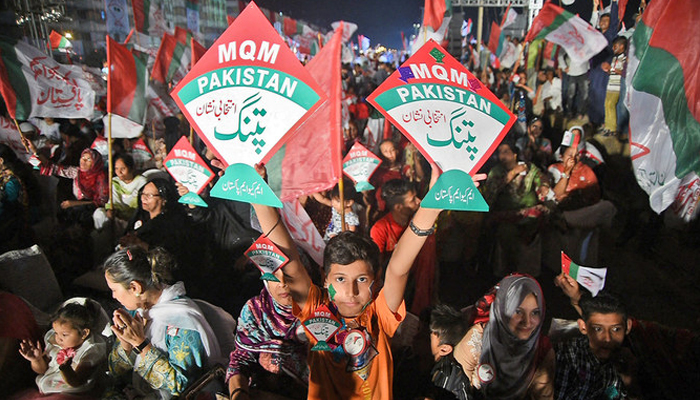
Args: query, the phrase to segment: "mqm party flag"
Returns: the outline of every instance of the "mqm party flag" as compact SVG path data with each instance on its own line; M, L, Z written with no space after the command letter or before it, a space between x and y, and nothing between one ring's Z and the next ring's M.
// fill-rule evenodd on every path
M131 0L133 11L135 29L138 31L152 36L159 37L166 31L165 17L163 11L162 0Z
M411 45L411 53L414 54L426 43L430 40L440 43L445 39L452 16L452 8L450 0L425 0L423 24Z
M579 17L548 1L534 20L525 40L530 42L536 39L543 39L557 44L563 47L574 63L582 63L587 61L606 47L608 43L604 36L585 21Z
M250 3L234 22L219 38L171 93L182 112L206 144L228 168L211 192L213 196L253 203L274 199L273 203L258 203L282 207L281 203L252 167L256 164L267 162L272 156L290 137L287 132L292 132L324 102L326 95L254 3ZM233 175L228 172L242 173L243 175Z
M192 65L196 64L198 60L202 58L206 52L208 50L193 38L190 38L191 42L192 61Z
M497 147L517 118L470 72L435 42L431 41L410 58L366 99L397 127L419 150L429 161L434 162L445 172L423 200L422 204L427 207L459 210L488 211L488 206L475 187L470 175L474 175Z
M161 83L177 83L184 77L191 66L191 58L192 54L186 43L178 41L175 36L164 33L155 61L151 75L154 80Z
M341 96L342 92L341 73L341 42L343 29L342 22L340 28L336 30L330 42L307 64L305 68L329 97L306 121L291 132L291 138L273 157L267 165L270 185L284 202L306 195L330 189L337 183L341 175L341 147L342 143L341 120Z
M179 203L192 204L198 206L209 207L199 195L201 192L214 177L214 173L212 171L192 146L186 136L182 136L167 156L164 164L166 169L175 180L187 188L190 192L180 198Z
M562 251L561 253L562 271L576 280L581 285L591 292L592 296L594 297L604 288L607 271L607 268L595 268L580 266L571 260L571 258Z
M502 32L501 27L494 21L492 24L489 39L488 48L491 53L497 56L500 54L499 49L502 45L501 39L505 37L501 34Z
M651 2L646 9L631 38L628 57L627 90L625 102L630 112L629 130L632 161L638 183L649 195L651 208L659 214L671 205L674 212L687 221L696 216L700 194L700 117L700 41L700 27L695 23L700 17L700 10L693 0L672 0L664 2ZM683 40L678 40L678 32L683 32Z
M143 125L147 106L146 92L148 80L148 72L143 62L124 46L107 36L107 60L109 67L107 95L107 112L121 116L139 124Z
M73 46L65 37L54 30L52 30L50 34L49 39L51 45L51 49L55 51L57 49L64 50Z
M89 83L82 79L82 75L58 63L36 48L24 42L0 35L0 93L4 99L10 116L15 119L26 120L32 117L74 118L92 118L94 106L94 93Z

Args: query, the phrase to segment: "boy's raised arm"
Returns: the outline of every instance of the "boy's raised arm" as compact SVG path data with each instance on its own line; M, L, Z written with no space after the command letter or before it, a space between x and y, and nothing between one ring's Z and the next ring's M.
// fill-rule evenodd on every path
M420 236L413 232L413 230L410 226L404 232L398 242L393 252L387 267L384 288L384 294L388 306L393 312L397 312L404 298L404 293L409 273L415 259L426 240L427 236ZM428 231L433 227L438 216L442 210L438 209L431 209L420 207L412 219L411 223L420 231ZM437 165L431 164L432 170L430 188L433 186L440 174L439 169ZM480 181L486 178L486 174L478 174L473 177L476 186L478 186Z
M404 232L398 242L393 252L388 264L385 276L384 293L389 309L394 312L397 312L404 298L404 293L408 278L409 272L417 255L420 251L428 236L420 236L413 232L410 226ZM410 223L419 230L426 231L430 230L434 225L439 213L443 210L435 209L428 209L420 207L413 217ZM430 188L434 185L440 173L437 165L432 164Z
M263 205L253 204L254 209L258 218L263 234L267 234L269 239L279 247L290 260L283 268L285 276L285 283L289 286L293 299L302 309L306 301L311 284L311 279L301 261L294 242L289 233L278 211L274 208ZM265 174L264 167L256 167L256 169L264 178Z

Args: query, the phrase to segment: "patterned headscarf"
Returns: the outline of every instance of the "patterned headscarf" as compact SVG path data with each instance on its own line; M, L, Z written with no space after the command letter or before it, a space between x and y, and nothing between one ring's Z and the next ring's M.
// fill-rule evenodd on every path
M101 205L105 203L109 195L107 177L104 170L104 162L99 152L93 149L87 148L81 154L81 159L85 154L89 154L93 161L91 168L85 172L80 168L76 182L78 188L85 198L90 199Z

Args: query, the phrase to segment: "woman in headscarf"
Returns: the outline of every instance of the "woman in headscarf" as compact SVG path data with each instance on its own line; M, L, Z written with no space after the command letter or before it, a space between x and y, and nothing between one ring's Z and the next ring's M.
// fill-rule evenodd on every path
M92 225L92 214L97 208L102 207L107 203L109 195L109 187L102 157L98 151L89 148L82 151L78 167L52 163L45 155L37 152L36 147L28 140L24 140L25 145L38 157L41 163L40 171L42 175L53 175L73 180L72 191L75 199L65 200L60 203L61 211L58 219L69 223L77 222L87 228Z
M191 295L196 298L201 298L204 293L200 292L200 280L207 276L203 267L209 263L202 256L202 235L198 232L182 206L178 201L178 196L176 187L170 180L162 178L152 178L139 191L138 209L127 225L126 235L119 239L119 245L123 247L130 246L139 246L147 250L153 247L162 247L176 257L179 267L177 279L185 282Z
M554 353L547 337L540 333L544 320L544 301L541 289L537 281L527 275L513 274L503 279L476 304L477 315L475 323L462 340L454 348L455 359L461 364L473 389L479 391L486 399L553 399L553 385Z
M247 398L243 394L249 394L249 389L261 389L295 399L306 399L309 372L306 360L307 346L297 334L298 320L292 313L292 298L281 269L274 273L279 282L265 281L265 286L258 296L251 298L244 306L239 317L235 339L235 349L231 354L226 378L231 400Z

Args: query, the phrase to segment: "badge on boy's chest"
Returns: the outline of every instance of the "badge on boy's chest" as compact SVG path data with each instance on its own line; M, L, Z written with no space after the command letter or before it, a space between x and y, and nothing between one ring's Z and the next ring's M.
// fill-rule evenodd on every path
M371 336L367 330L363 328L355 328L357 329L342 330L337 333L335 338L340 347L343 351L348 360L346 368L346 372L356 372L364 381L369 373L369 368L371 361L379 354L375 347Z
M317 343L312 347L311 351L328 351L332 350L327 341L334 336L336 332L340 329L341 323L329 309L326 305L321 305L302 323L309 335L316 339Z

